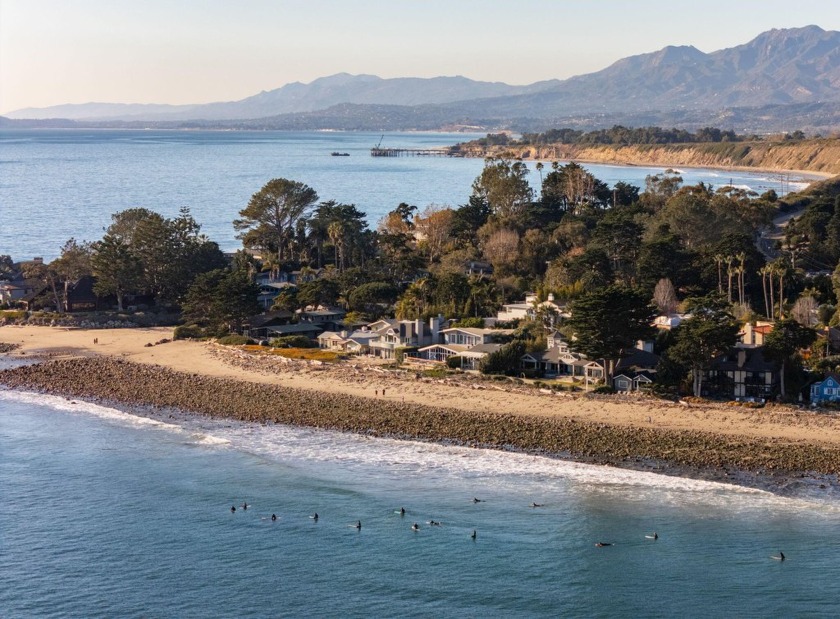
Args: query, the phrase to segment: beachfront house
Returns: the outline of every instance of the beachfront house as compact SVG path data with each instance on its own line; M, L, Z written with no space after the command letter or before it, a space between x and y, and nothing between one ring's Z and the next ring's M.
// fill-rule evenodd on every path
M823 380L813 383L810 388L810 400L813 405L819 405L827 403L840 403L840 374L834 373L829 373Z
M429 318L428 323L420 319L414 320L381 319L368 325L360 331L354 332L353 336L365 338L367 334L369 354L384 359L395 359L397 349L406 348L411 349L434 344L440 340L441 325L444 320L442 316Z
M319 326L307 323L295 323L268 327L264 329L268 339L297 335L301 335L314 340L324 330Z
M701 395L710 397L749 398L767 399L778 393L780 382L780 363L765 358L763 347L750 347L743 346L734 348L713 360L710 369L705 371Z
M243 327L242 334L248 337L261 340L269 337L268 328L289 324L294 316L291 312L284 310L275 310L251 317L244 322Z
M462 358L462 368L471 370L477 369L481 359L498 349L500 344L498 340L513 333L513 330L498 329L455 327L441 330L443 342L421 347L418 351L418 356L422 359L438 362L446 362L448 358L456 355Z

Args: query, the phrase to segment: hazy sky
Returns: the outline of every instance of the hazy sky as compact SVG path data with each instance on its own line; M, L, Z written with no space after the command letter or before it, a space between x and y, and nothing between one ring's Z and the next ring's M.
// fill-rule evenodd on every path
M815 24L827 30L840 30L840 0L415 0L0 0L0 113L22 108L94 101L136 103L198 103L239 99L295 81L305 81L340 72L377 74L382 77L462 75L475 79L520 84L596 71L625 56L652 51L668 45L692 45L707 52L744 43L764 30Z

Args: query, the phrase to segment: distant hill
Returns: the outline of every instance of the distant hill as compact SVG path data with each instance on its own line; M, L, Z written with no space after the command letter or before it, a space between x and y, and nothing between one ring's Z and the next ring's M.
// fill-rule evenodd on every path
M317 79L308 84L296 82L237 101L194 105L154 105L94 103L61 105L45 108L26 108L5 115L12 119L61 118L80 120L223 120L254 119L282 114L311 112L343 104L402 105L442 104L457 101L516 95L537 92L558 82L541 82L528 86L512 86L498 82L481 82L462 77L408 78L385 79L371 75L353 75L343 73Z
M811 27L767 31L744 45L708 53L689 46L668 46L658 51L625 58L598 72L561 80L551 80L524 86L470 80L464 77L408 78L383 79L375 76L340 74L318 79L308 84L294 83L238 101L183 106L92 103L21 110L6 115L11 119L62 118L86 122L186 123L190 124L274 128L321 129L429 129L462 125L493 129L504 128L534 130L576 121L572 126L592 128L614 122L692 126L706 124L743 131L770 131L799 128L823 131L840 129L840 32ZM759 117L751 117L748 110L763 110Z

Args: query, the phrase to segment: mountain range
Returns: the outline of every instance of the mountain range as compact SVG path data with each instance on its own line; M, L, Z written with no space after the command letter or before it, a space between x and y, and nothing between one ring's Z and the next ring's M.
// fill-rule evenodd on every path
M674 119L677 125L682 117L702 122L710 118L731 119L749 115L744 109L772 110L771 118L798 117L805 127L837 129L840 123L837 113L840 96L840 32L808 27L766 31L744 45L707 53L690 46L668 46L658 51L624 58L600 71L563 80L550 80L522 86L476 81L464 77L408 78L383 79L372 75L337 74L305 84L296 82L237 101L179 106L93 103L18 110L6 115L12 119L68 119L86 123L173 123L270 128L333 129L421 129L460 125L484 128L544 128L575 117L593 126L629 116Z

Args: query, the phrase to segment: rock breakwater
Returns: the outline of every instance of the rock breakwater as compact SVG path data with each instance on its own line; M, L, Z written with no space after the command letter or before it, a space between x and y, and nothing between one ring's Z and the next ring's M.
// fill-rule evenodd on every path
M120 404L162 407L251 422L298 425L388 437L448 442L465 445L539 453L585 461L768 486L768 479L776 476L788 478L809 474L835 475L840 468L840 448L825 445L795 444L777 439L762 440L688 430L682 431L584 422L561 417L553 418L467 412L440 404L417 405L385 400L176 372L165 368L102 357L50 361L0 372L0 383L10 388L42 391L72 397L103 400ZM765 477L762 482L739 479L738 470Z

